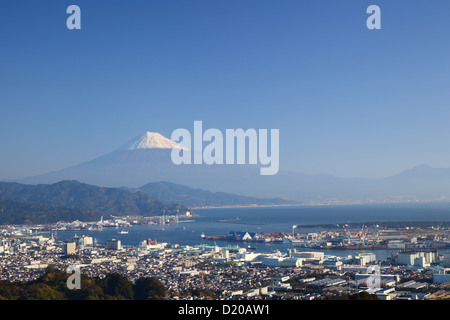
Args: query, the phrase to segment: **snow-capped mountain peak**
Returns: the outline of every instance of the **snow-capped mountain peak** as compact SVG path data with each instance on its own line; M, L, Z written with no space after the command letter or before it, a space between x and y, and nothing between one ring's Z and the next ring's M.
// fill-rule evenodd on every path
M173 141L165 137L159 133L147 131L146 133L135 138L125 145L122 149L128 150L151 149L167 149L180 148L185 149L185 148Z

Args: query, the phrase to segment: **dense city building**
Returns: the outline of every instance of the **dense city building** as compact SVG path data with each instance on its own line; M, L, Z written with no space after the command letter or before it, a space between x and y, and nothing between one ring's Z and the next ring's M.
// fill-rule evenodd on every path
M76 236L70 241L59 241L52 235L37 234L34 230L19 237L3 237L0 243L0 280L28 281L38 278L49 265L65 270L71 266L77 266L85 276L103 278L112 273L119 273L132 281L144 277L158 278L167 289L167 299L299 299L303 300L322 299L335 299L365 292L383 300L404 299L450 299L449 252L445 251L440 253L434 249L401 250L387 259L381 259L371 252L358 252L353 255L342 256L325 254L322 249L293 246L286 252L279 251L261 252L248 248L236 246L222 247L215 245L184 246L158 242L151 239L142 240L138 246L123 245L119 239L111 239L102 244L96 244L90 236Z

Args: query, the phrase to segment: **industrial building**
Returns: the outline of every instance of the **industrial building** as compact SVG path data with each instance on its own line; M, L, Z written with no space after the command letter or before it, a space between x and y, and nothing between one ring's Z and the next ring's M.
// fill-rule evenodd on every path
M262 264L267 266L276 267L301 267L303 259L298 258L294 257L283 257L271 256L267 256L262 260Z
M260 257L261 255L260 253L252 252L241 252L243 253L238 253L236 256L236 260L248 262L251 261L253 261Z
M315 260L322 260L324 257L324 252L294 252L290 254L294 257L295 257L304 259L308 261Z
M445 283L450 282L450 274L445 274L442 273L438 274L433 274L433 283L441 284Z
M376 255L373 253L357 253L354 258L354 264L362 266L364 266L376 260Z
M397 264L411 266L416 265L416 259L419 258L423 257L424 259L425 260L419 259L417 261L417 263L424 264L429 264L436 261L437 257L437 253L434 251L403 251L398 253L397 260Z
M376 275L379 277L380 281L380 285L387 286L388 284L391 285L398 282L399 280L399 276L397 275L381 274ZM368 280L370 278L374 276L374 274L355 274L355 280L357 284L361 284Z

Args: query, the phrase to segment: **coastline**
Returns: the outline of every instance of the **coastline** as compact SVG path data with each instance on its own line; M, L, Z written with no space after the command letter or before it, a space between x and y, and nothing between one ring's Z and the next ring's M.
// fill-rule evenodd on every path
M330 206L371 205L376 205L403 204L434 204L432 203L441 204L450 203L450 201L438 200L405 200L403 201L355 201L327 202L313 202L305 203L283 204L266 204L236 205L209 206L191 207L192 210L212 209L245 208L254 208L287 207L304 207L308 206L312 207L317 206Z

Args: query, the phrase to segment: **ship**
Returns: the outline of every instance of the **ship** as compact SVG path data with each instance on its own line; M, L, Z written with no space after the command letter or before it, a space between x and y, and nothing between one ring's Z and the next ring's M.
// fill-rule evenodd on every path
M122 230L117 233L121 234L128 234L128 231Z
M199 236L203 239L210 240L224 240L228 239L224 236L219 236L221 235L213 236L215 235L211 236L206 235L203 233Z
M277 243L289 243L290 241L291 240L280 238L275 238L277 239L273 239L272 242Z
M219 220L217 221L223 223L230 222L228 223L233 222L239 221L242 220L238 217L236 217L232 219L227 219Z

